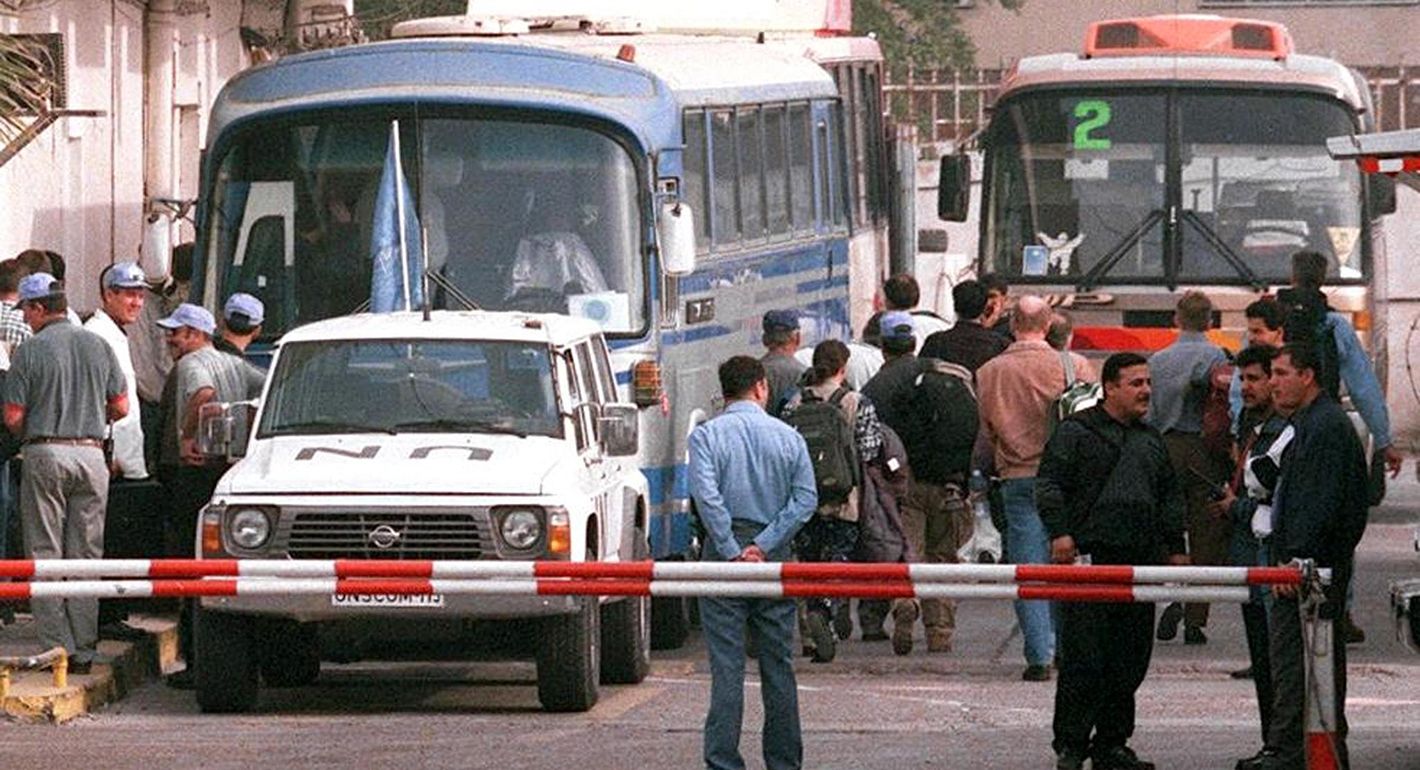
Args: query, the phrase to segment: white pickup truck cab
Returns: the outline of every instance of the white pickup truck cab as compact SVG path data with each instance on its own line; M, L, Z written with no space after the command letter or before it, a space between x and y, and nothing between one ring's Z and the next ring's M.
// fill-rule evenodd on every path
M555 315L439 311L426 320L418 313L367 314L330 319L293 330L281 340L260 404L221 405L204 410L201 429L204 451L234 460L202 514L198 548L200 558L468 560L634 560L647 558L647 482L637 467L637 407L618 403L605 340L595 322ZM514 619L535 650L539 700L548 711L585 711L596 702L599 683L639 683L649 669L649 599L546 596L320 596L203 598L194 625L197 701L207 711L245 711L256 703L259 679L272 686L302 685L316 679L322 661L360 658L375 641L421 642L458 655L460 639L497 634Z

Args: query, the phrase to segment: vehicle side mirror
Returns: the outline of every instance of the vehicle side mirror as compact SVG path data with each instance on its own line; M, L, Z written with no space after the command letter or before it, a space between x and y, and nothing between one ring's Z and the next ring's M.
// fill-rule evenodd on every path
M206 403L199 408L197 442L199 452L208 458L219 458L231 463L246 455L257 405L255 400L229 403Z
M965 222L968 218L971 181L971 167L969 155L961 154L943 156L940 162L938 186L938 217L945 221Z
M1370 216L1381 216L1395 213L1397 206L1396 183L1394 178L1383 174L1373 174L1368 176L1367 189L1369 212Z
M677 277L689 275L695 271L696 263L695 229L693 212L686 203L667 202L661 206L658 224L658 231L662 269L668 276Z
M620 403L611 403L602 405L599 423L605 453L609 456L620 457L633 456L638 453L639 421L639 410L634 404Z

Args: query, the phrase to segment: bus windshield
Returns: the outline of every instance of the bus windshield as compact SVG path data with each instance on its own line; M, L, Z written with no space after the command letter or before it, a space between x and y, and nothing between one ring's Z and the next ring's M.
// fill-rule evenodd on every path
M403 117L399 122L401 157L412 209L427 245L433 307L568 313L597 320L611 335L643 330L648 300L641 235L641 207L635 162L619 142L591 128L542 122L454 117ZM273 338L300 324L363 310L370 299L373 220L392 132L391 114L343 112L250 127L227 147L217 169L208 217L208 285L216 285L216 303L238 290L255 294L267 305L262 336Z
M1355 131L1352 118L1340 103L1305 94L1182 90L1167 92L1034 93L1016 97L1000 107L986 141L991 168L985 209L988 269L1028 280L1059 281L1061 275L1080 285L1132 283L1273 284L1289 282L1291 254L1304 248L1327 255L1333 280L1364 280L1366 268L1362 255L1362 185L1355 165L1329 159L1324 139Z

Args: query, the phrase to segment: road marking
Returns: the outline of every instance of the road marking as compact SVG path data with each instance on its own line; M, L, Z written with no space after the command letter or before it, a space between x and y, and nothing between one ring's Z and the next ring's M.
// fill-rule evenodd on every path
M610 697L599 702L589 715L590 720L601 722L609 722L617 720L633 709L644 704L660 695L666 689L662 687L647 686L652 680L648 678L639 685L620 688Z

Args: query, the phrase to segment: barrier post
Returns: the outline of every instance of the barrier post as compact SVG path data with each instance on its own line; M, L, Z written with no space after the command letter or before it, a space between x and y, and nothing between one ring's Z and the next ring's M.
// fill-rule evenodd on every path
M1304 576L1301 601L1304 673L1304 721L1305 737L1304 748L1307 770L1340 770L1341 765L1336 748L1337 705L1335 684L1334 621L1323 617L1320 610L1326 599L1323 588L1327 578L1317 575L1311 563L1303 564Z

